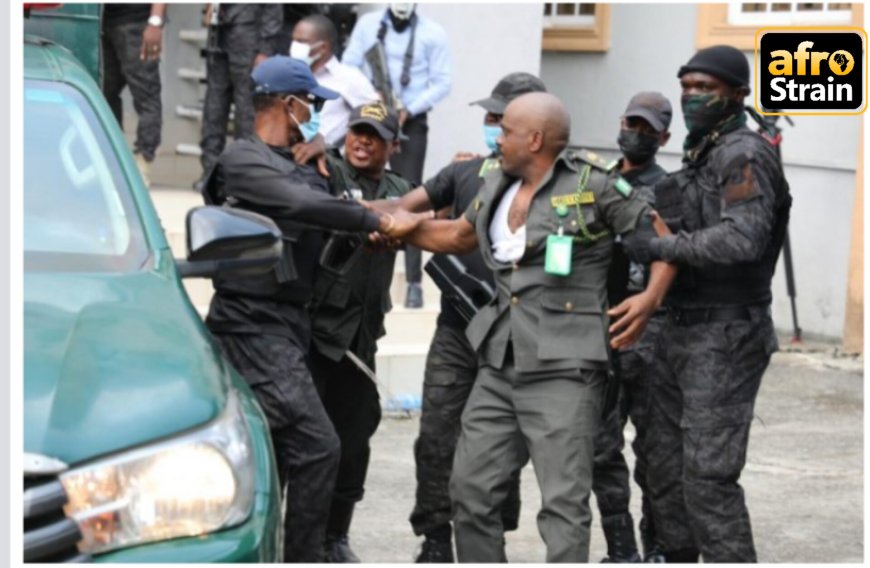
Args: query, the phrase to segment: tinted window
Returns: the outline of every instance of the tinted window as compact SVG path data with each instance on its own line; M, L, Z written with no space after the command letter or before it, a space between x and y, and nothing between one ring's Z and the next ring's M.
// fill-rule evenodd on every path
M26 81L24 101L24 236L25 270L98 271L130 271L140 268L147 257L144 237L130 191L102 125L87 100L75 89L62 83Z

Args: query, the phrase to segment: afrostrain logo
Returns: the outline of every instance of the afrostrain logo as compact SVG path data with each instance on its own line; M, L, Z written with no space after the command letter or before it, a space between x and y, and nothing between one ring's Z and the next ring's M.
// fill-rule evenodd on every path
M865 51L866 33L861 28L802 28L762 28L756 35L756 107L764 114L861 114L866 108L867 75Z
M381 102L364 106L361 110L361 118L371 118L380 122L384 121L387 117L388 112L385 106Z

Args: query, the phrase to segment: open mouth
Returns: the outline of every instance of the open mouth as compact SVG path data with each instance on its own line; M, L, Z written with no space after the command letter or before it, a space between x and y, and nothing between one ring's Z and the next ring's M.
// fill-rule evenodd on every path
M356 147L352 149L352 155L355 159L360 160L365 160L370 159L371 155L369 151L362 147Z

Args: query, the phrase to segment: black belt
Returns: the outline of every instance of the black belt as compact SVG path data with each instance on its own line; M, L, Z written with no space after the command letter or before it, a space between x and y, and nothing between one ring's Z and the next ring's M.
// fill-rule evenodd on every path
M704 323L739 321L747 321L752 319L752 315L748 307L742 306L740 307L708 308L702 308L684 309L669 307L667 313L669 321L680 326L689 326Z

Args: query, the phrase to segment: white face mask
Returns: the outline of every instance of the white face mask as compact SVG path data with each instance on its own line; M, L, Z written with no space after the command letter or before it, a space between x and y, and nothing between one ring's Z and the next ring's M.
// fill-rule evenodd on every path
M289 52L289 56L292 58L301 60L310 66L316 62L317 58L311 55L311 51L320 45L320 42L313 45L308 44L293 40L291 44Z
M401 20L406 20L410 18L414 11L415 3L390 3L390 9L394 17Z

